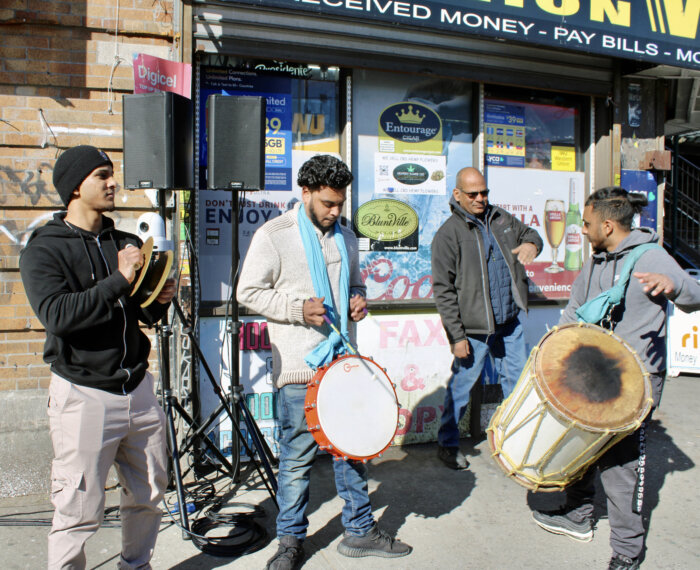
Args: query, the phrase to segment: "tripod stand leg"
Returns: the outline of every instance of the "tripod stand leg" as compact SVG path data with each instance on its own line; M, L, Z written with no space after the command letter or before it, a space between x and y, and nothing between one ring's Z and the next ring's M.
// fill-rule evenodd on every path
M190 529L188 519L179 459L181 458L178 451L176 434L173 413L173 396L170 394L165 394L165 409L167 433L175 479L178 501L179 513L183 530L183 539L190 540L189 531Z
M237 403L252 439L255 447L257 450L272 487L276 493L278 488L276 479L272 470L270 458L272 454L264 438L246 405L242 398L238 398ZM251 460L255 459L251 457Z
M261 460L265 465L265 470L268 476L265 476L260 468L260 462L256 460L255 455L245 438L240 427L236 421L232 425L249 457L266 487L275 505L279 508L276 497L277 485L276 479L266 459L262 454L260 450L260 443L251 432L251 436L254 444L258 450L258 454ZM238 403L240 408L240 399Z
M273 466L277 466L279 462L272 452L268 444L257 423L250 412L246 403L243 399L239 399L240 406L244 419L249 430L256 435L257 439L256 446L259 452L262 450L269 463Z
M200 441L221 463L228 471L232 478L234 475L234 467L219 449L204 433L215 418L212 418L212 420L201 426L189 437L181 451L184 454L195 442ZM173 407L190 427L196 427L195 422L183 407L177 401L173 401Z

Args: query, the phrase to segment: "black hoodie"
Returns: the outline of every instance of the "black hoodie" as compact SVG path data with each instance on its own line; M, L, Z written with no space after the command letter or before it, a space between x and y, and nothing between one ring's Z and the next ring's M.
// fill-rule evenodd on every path
M21 255L19 264L22 279L30 304L46 330L44 360L51 365L51 371L73 383L124 395L136 388L145 375L151 343L139 327L139 320L151 325L161 318L168 306L155 302L146 309L141 309L137 301L129 295L131 286L118 269L118 251L130 244L141 248L141 241L134 235L116 230L111 219L103 216L103 230L97 235L64 222L66 212L61 212L45 225L35 229Z

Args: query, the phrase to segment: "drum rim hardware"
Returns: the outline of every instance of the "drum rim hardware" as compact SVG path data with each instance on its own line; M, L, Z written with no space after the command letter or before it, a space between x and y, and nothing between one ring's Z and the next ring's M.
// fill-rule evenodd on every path
M380 458L393 442L400 424L400 416L399 411L401 407L396 394L395 385L391 380L384 369L371 358L357 354L347 354L336 358L328 364L319 368L314 375L312 379L308 381L304 408L308 429L314 438L320 449L327 452L336 459L359 461L365 463L376 457ZM361 455L344 450L331 441L323 428L323 420L319 414L317 399L324 375L333 367L348 359L358 360L371 371L373 375L382 376L390 389L396 404L396 418L394 431L379 451L368 455ZM374 364L374 368L369 367Z

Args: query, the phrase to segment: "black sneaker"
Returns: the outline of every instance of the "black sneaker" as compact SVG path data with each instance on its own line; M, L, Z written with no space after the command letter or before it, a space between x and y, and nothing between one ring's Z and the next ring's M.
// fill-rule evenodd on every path
M298 568L304 557L303 542L299 539L291 535L284 535L279 540L279 545L277 553L267 562L266 570L294 570Z
M615 554L611 559L609 565L608 570L635 570L639 568L639 560L630 558L624 555L619 554Z
M391 538L385 531L379 529L376 523L365 536L358 536L350 535L346 532L344 537L338 545L337 549L339 553L345 556L355 558L370 556L375 556L387 558L395 558L405 556L411 553L412 547L396 539Z
M459 470L463 470L469 468L469 463L464 454L460 451L458 447L444 447L438 445L437 456L445 465L452 469Z
M568 516L565 507L555 511L533 511L532 514L534 520L539 526L548 531L557 534L564 535L575 540L583 542L590 542L593 537L593 530L590 518L580 522L573 520Z

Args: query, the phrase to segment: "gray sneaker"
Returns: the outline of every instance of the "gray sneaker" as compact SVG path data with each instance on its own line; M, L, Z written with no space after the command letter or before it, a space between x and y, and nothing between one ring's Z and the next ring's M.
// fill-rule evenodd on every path
M458 447L444 447L438 445L437 456L445 465L452 469L459 470L463 470L469 468L469 463L464 454L460 451Z
M581 542L591 542L593 535L592 520L586 519L580 522L574 520L568 516L567 511L564 507L555 511L533 511L532 515L535 522L544 529L555 534L560 534Z
M277 553L267 562L266 570L294 570L299 567L304 557L303 541L292 535L285 535L279 538L279 545Z
M337 549L339 553L345 556L355 558L370 556L375 556L387 558L395 558L405 556L411 553L412 547L396 539L391 538L385 531L379 529L376 523L365 536L358 536L350 535L346 532L344 537L338 545Z
M632 559L624 555L619 554L615 554L610 561L609 565L608 570L637 570L639 567L639 559Z

